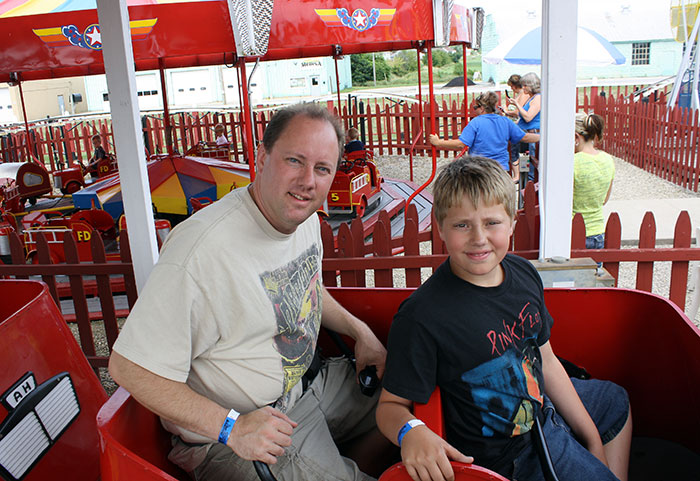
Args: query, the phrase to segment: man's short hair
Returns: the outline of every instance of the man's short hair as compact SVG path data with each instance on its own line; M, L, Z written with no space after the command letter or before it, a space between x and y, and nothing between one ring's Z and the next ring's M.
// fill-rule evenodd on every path
M269 152L273 149L274 145L293 118L299 115L308 117L312 119L323 120L329 123L334 129L338 143L338 162L340 162L344 150L345 136L339 119L326 108L313 103L301 103L282 108L273 115L264 132L262 142L267 152Z
M515 190L513 182L510 176L497 161L479 156L464 155L443 168L437 178L433 191L434 202L433 211L439 225L446 218L448 210L452 207L460 204L465 197L471 201L474 206L502 204L512 221L515 214Z

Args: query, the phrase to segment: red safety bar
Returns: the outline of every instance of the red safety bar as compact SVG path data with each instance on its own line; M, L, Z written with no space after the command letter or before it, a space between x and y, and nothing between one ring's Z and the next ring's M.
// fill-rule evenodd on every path
M508 481L507 479L485 468L479 466L459 463L455 462L451 462L455 476L455 481ZM412 481L408 473L405 466L401 463L397 463L382 474L378 481Z

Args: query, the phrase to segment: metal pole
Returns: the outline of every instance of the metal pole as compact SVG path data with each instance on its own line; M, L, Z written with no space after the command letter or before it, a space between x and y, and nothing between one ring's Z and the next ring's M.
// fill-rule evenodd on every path
M463 74L464 86L463 84L464 90L464 109L465 127L468 117L468 100L467 96L468 92L468 80L467 57L467 51L466 44L464 43L462 44L463 56Z
M27 153L28 159L32 159L33 146L30 134L27 117L25 102L23 94L22 83L19 72L16 79L19 90L20 97L23 116L24 118L25 130L27 141L26 148L27 146Z
M419 121L420 131L424 134L424 127L423 122L424 124L422 93L421 68L420 47L418 45L417 52L418 79L418 97L419 117Z
M428 63L429 85L430 107L430 123L431 127L430 129L431 133L436 133L435 110L434 85L433 75L432 54L432 43L428 43L427 58ZM433 180L436 169L437 150L435 146L431 146L433 169L430 179L426 182L427 186Z
M158 61L162 94L163 106L163 112L165 132L165 138L166 148L168 155L172 156L174 152L172 142L172 126L170 122L170 115L168 107L167 88L166 83L164 63L163 58L159 58Z
M239 110L243 111L242 110L244 104L242 98L241 78L240 73L240 69L238 68L236 69L238 85L239 103Z
M375 54L373 51L372 55L372 59L373 75L374 86L376 87L376 78L375 59Z
M432 56L432 42L428 42L427 51L428 58L427 59L428 63L429 85L430 109L430 113L431 133L436 133L435 112L434 90L433 79ZM432 182L435 176L437 165L437 152L436 147L431 145L432 159L432 170L430 178L418 189L410 195L406 202L407 207L415 197Z
M253 144L253 136L252 131L253 123L250 107L247 85L247 79L245 67L245 59L241 58L239 62L239 67L241 74L242 98L244 103L243 107L244 113L244 131L246 142L246 147L248 158L250 177L251 182L253 182L255 178L255 152Z
M337 99L338 103L338 117L342 117L341 103L340 88L339 76L338 61L337 56L334 55L335 72L336 78Z

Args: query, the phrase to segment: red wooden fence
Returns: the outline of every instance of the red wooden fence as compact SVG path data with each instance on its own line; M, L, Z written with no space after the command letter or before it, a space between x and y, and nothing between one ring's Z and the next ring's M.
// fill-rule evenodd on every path
M420 268L429 268L431 273L446 257L443 244L435 229L418 234L416 209L412 205L407 209L405 233L403 237L392 239L390 235L391 229L389 216L382 216L375 225L370 241L365 243L361 222L356 218L350 226L341 226L338 235L337 248L334 248L332 231L326 223L321 226L324 248L323 279L326 286L365 287L368 276L377 287L393 287L395 280L393 273L395 269L404 272L406 287L418 287L421 283ZM687 212L683 210L677 219L674 236L673 247L663 248L656 247L656 229L653 214L648 211L640 227L639 247L622 249L620 220L616 213L612 213L607 222L605 245L604 249L590 250L585 248L585 225L580 214L573 219L571 257L590 257L604 266L617 282L621 262L637 263L636 289L652 292L654 262L672 262L669 298L683 310L685 306L688 277L689 261L700 260L700 249L691 248L691 222ZM530 185L526 195L525 208L518 213L512 243L511 251L527 259L537 259L539 252L539 213L535 203L534 188ZM420 255L420 242L432 240L430 255ZM398 249L403 249L403 256L391 256Z
M10 243L12 264L0 264L0 277L11 277L26 279L30 276L39 276L49 286L49 291L57 304L61 306L61 300L72 299L74 314L63 315L68 322L76 322L81 346L89 362L94 368L107 367L108 354L99 354L96 348L96 337L93 331L93 322L103 322L107 346L110 352L119 332L118 318L126 316L135 303L137 296L136 286L130 254L127 233L120 233L121 262L107 262L104 246L100 236L91 236L91 248L94 261L90 263L79 262L77 244L69 232L64 237L63 243L67 264L51 264L49 246L43 233L37 234L37 265L25 264L24 249L18 235L13 232L10 236ZM115 294L121 294L126 297L129 309L116 309L115 304ZM100 310L91 312L88 308L88 297L99 298Z
M334 101L328 101L328 106L340 114L346 128L353 126L364 128L367 146L381 154L409 155L413 141L417 139L413 154L423 155L430 152L425 135L420 135L429 124L429 108L424 105L422 122L419 115L417 103L408 103L404 100L366 99L359 102L341 101L340 106ZM31 156L41 162L52 172L71 165L77 160L87 160L92 154L91 136L100 132L106 150L114 152L111 120L104 116L77 120L36 122L32 124L30 132L33 148ZM244 163L242 116L237 112L204 112L188 111L171 114L173 145L177 152L185 152L199 141L214 141L214 126L218 123L224 124L231 146L233 159ZM444 94L436 96L438 107L436 117L439 136L454 138L458 136L465 124L463 94ZM5 162L24 161L28 159L26 132L21 127L0 138L0 160ZM150 153L165 153L165 131L161 114L149 114L142 117L145 146ZM608 99L628 96L637 86L617 86L613 87L577 88L578 109L590 110L606 89ZM270 111L259 111L254 115L256 138L260 139L270 115ZM470 93L467 99L470 103L474 95ZM442 151L438 155L447 156L448 152ZM427 102L429 97L423 96L422 101ZM634 145L634 139L630 139L630 145Z
M603 142L603 149L613 155L621 158L657 176L687 189L697 192L700 179L700 124L698 111L679 107L669 108L663 103L631 102L623 98L609 97L596 97L594 104L595 112L604 117L606 122L605 135Z

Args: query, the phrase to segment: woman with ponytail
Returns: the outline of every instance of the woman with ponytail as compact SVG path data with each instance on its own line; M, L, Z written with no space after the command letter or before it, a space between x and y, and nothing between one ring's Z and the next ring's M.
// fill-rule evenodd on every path
M604 247L605 220L603 214L603 206L608 200L610 196L615 170L613 158L605 152L596 148L596 142L602 141L604 126L603 118L595 114L578 113L576 117L575 128L574 167L573 214L582 213L586 228L586 249L600 249Z

